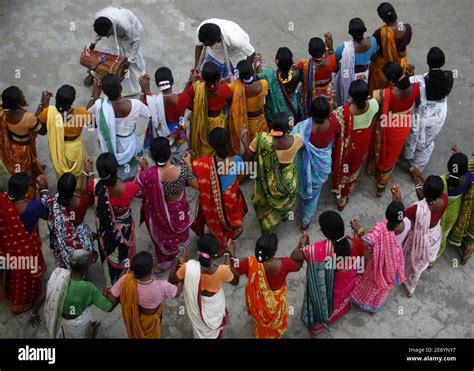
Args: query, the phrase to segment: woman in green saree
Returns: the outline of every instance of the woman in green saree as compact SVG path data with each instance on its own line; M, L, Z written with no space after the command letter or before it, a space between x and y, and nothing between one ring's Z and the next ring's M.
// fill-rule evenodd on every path
M456 221L448 237L448 243L454 246L456 246L461 257L461 263L462 265L466 264L474 249L474 178L472 175L474 172L474 159L470 159L468 166L468 170L471 175L471 186L468 191L464 193L459 213ZM459 151L458 147L456 146L452 149Z
M257 218L264 233L268 233L282 221L290 219L296 202L298 183L294 160L297 153L303 145L303 140L300 134L289 135L289 115L281 112L276 114L270 126L271 133L259 132L247 148L245 144L244 160L249 161L256 156L257 164L257 175L255 180L252 198L256 212ZM244 139L242 143L248 143Z
M448 196L448 206L444 215L441 221L442 231L442 240L440 249L438 253L438 258L442 255L446 248L449 234L457 221L463 204L464 196L469 191L472 181L472 173L468 171L469 162L467 156L459 151L457 147L453 147L454 154L451 157L448 163L448 169L449 173L441 176L444 184L444 191Z
M303 120L303 109L300 102L300 98L297 89L303 78L303 72L294 67L293 59L293 55L290 49L286 47L283 47L278 49L275 59L277 70L267 69L263 71L257 69L259 79L266 79L270 88L265 101L265 111L268 124L275 118L276 114L282 112L287 113L295 124Z

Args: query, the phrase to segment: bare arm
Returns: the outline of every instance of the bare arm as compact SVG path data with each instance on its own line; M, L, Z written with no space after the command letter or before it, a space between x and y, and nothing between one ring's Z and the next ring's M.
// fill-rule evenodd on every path
M204 47L203 45L199 46L200 45L196 45L195 48L195 63L194 67L196 68L200 68L200 66L198 66L201 54Z

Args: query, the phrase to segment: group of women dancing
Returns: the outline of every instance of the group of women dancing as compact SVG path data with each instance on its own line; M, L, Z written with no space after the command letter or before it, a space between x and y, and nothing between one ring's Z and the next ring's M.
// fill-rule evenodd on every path
M140 99L123 98L120 78L112 74L95 81L87 107L75 107L76 91L71 85L63 85L54 94L44 91L35 114L28 112L24 91L13 85L2 92L0 155L2 166L10 175L7 192L0 194L0 257L33 257L38 269L8 269L1 271L0 295L6 299L14 315L31 310L30 325L41 323L40 310L44 306L44 319L51 337L80 338L95 336L99 324L92 319L91 305L109 313L119 302L129 338L160 338L164 301L182 295L195 338L221 338L228 318L223 284L239 285L240 276L246 276L245 301L258 338L281 338L288 326L287 275L305 267L307 283L300 317L313 337L346 314L351 304L372 315L381 310L391 291L401 284L411 298L425 269L431 268L449 245L457 248L461 264L466 264L474 247L474 162L455 145L444 175L422 175L447 116L447 98L453 86L453 72L442 70L446 57L439 47L430 48L427 55L428 72L416 76L406 52L412 37L412 26L399 20L391 3L381 3L377 11L384 24L369 37L364 36L367 30L360 17L349 20L349 40L334 47L330 31L308 42L308 57L295 62L291 49L280 47L275 56L276 69L263 69L260 53L236 63L234 74L224 75L212 60L192 69L183 92L175 93L173 72L167 67L157 68L154 77L159 93L153 94L148 74L139 77ZM384 194L399 159L410 172L419 201L405 206L399 186L391 186L392 201L385 209L385 219L365 229L357 219L350 220L351 235L341 216L365 162L368 175L376 175L376 197ZM299 205L300 238L291 254L280 252L275 227L289 218ZM250 202L254 207L260 229L253 256L242 257L238 245ZM337 211L323 211L317 219L324 239L311 242L308 230L315 217L322 188L330 177ZM37 135L46 135L56 178L57 193L52 193L36 151ZM155 252L137 251L132 204L135 197L142 200L139 224L145 223ZM46 267L39 230L40 218L47 222L55 266L45 286ZM83 127L95 127L101 150L94 164L81 140ZM105 276L102 291L87 279L90 265L100 263ZM185 188L192 187L198 194L196 214L192 216ZM190 229L197 235L197 259L188 259L191 245ZM135 133L141 117L149 120L144 140ZM253 181L252 200L245 199L239 185ZM84 221L88 209L93 207L97 226L93 229ZM365 261L363 272L357 269L361 258Z

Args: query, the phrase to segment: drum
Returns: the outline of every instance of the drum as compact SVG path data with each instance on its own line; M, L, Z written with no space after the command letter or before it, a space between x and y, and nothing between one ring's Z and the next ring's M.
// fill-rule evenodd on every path
M112 74L118 76L122 81L125 76L125 72L127 68L129 63L126 57L122 56L119 56L99 51L86 49L81 53L80 60L80 64L85 67L94 72L97 76L103 77L108 74Z

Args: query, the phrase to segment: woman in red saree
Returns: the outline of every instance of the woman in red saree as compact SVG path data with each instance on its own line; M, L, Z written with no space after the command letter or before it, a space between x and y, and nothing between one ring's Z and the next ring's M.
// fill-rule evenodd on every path
M319 218L320 227L326 239L318 242L301 247L297 247L291 254L291 258L297 262L307 261L306 290L304 299L301 319L309 331L311 336L314 337L337 320L343 317L350 308L350 296L355 286L356 278L356 271L363 269L363 261L365 254L365 248L363 242L357 238L350 238L344 234L344 223L340 215L334 211L326 211L321 214Z
M37 200L28 201L27 196L29 185L29 177L23 173L17 173L12 176L8 183L8 194L0 194L0 256L6 257L7 267L5 281L5 292L12 314L19 314L32 308L36 300L41 296L41 279L46 270L46 265L41 251L42 244L38 227L39 218L47 219L47 209Z
M359 79L352 81L349 90L349 94L352 98L352 102L340 107L333 111L332 116L336 118L340 124L341 128L341 133L337 138L333 152L333 157L332 190L336 195L336 199L339 211L343 210L348 201L350 192L358 177L360 170L368 152L374 119L379 110L379 104L375 98L368 100L368 84L364 81Z
M209 142L215 151L215 155L194 160L192 164L192 169L199 182L198 214L191 228L199 236L203 235L205 225L207 225L209 232L219 240L220 246L218 256L222 254L229 240L235 240L242 232L243 220L248 210L246 202L238 184L237 176L244 173L244 162L240 156L227 157L228 138L227 130L222 128L214 128L209 135Z
M404 74L401 66L395 62L389 62L384 66L383 71L387 79L395 86L380 90L374 91L374 97L382 108L382 112L374 129L374 133L369 151L369 156L367 164L367 174L371 175L375 172L377 184L377 197L381 197L384 192L392 174L399 156L410 133L412 125L416 124L415 119L412 115L412 109L420 104L420 88L418 83L411 84L408 75Z
M163 271L170 267L178 251L179 246L189 246L189 228L192 222L185 190L186 185L198 189L198 183L190 168L184 162L177 166L171 162L172 150L168 139L164 137L159 137L154 139L151 145L151 155L156 164L142 172L137 178L137 183L142 193L143 200L140 221L145 223L155 248L156 258L156 270ZM191 155L186 153L183 158L187 158Z

